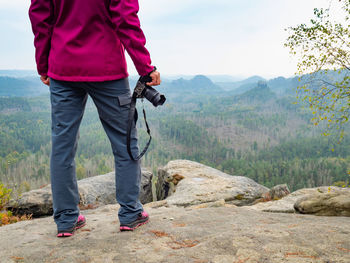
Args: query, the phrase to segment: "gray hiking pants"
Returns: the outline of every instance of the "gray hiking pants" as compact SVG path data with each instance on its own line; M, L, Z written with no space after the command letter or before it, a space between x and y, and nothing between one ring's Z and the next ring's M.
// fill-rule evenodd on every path
M58 230L64 230L72 228L77 220L79 213L79 196L77 184L74 158L77 148L79 129L88 96L90 96L97 108L100 120L112 146L115 162L116 199L120 205L118 214L120 223L124 224L134 221L139 213L144 210L139 200L139 196L141 175L140 162L131 160L127 152L126 139L126 133L131 94L127 78L118 80L99 82L73 82L50 79L50 85L52 116L52 146L50 167L51 173L51 182L53 202L53 214ZM131 133L131 150L134 156L138 156L137 135L136 126Z

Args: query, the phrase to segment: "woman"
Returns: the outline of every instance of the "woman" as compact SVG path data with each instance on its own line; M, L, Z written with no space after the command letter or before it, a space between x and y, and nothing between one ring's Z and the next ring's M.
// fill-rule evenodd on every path
M126 138L126 129L131 98L124 49L128 52L140 76L148 75L153 79L147 85L154 86L160 84L160 75L151 64L150 54L145 47L146 41L137 15L139 7L138 0L32 0L29 13L34 35L35 54L37 69L43 83L50 86L52 118L52 146L50 166L53 203L53 215L58 230L57 237L67 237L73 235L75 230L85 225L86 221L85 217L79 214L79 196L76 178L74 157L76 152L78 136L78 132L88 95L92 98L98 110L100 119L110 141L115 159L116 185L116 197L120 207L118 214L121 231L130 231L149 221L148 213L144 211L139 199L141 172L139 161L132 161L127 153ZM133 127L131 142L131 146L134 156L138 155L136 127Z

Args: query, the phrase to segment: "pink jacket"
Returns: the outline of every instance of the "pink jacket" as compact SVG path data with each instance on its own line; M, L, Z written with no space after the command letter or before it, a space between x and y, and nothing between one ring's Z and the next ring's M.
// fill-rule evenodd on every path
M29 14L34 35L35 54L38 73L42 75L47 75L55 79L67 81L103 81L124 78L128 76L124 50L124 47L132 59L139 75L145 75L152 71L151 61L149 53L145 47L146 39L141 29L137 14L139 9L138 0L31 0Z

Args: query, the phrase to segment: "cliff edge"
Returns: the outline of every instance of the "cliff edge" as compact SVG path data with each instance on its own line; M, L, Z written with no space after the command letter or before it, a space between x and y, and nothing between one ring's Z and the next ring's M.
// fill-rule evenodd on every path
M150 215L150 222L132 232L120 232L117 212L120 207L116 204L103 205L95 209L81 211L87 217L87 225L70 238L62 239L56 238L56 227L51 217L40 218L0 227L1 246L0 255L0 262L151 262L234 263L264 263L299 262L346 263L350 262L350 219L345 216L318 216L291 212L297 195L293 193L279 200L261 203L257 201L268 189L247 178L239 177L231 177L209 167L188 161L174 161L158 171L158 186L163 190L158 193L166 199L143 205ZM303 190L300 195L305 199L306 193L315 192L323 197L328 196L333 199L334 192L328 193L324 188ZM286 200L284 209L278 209L284 198ZM343 191L339 196L344 196L349 192ZM347 199L342 204L347 205Z
M348 217L331 217L255 211L244 207L237 207L230 205L218 207L193 208L175 207L150 207L153 203L144 206L150 214L150 222L133 232L119 232L117 217L118 205L109 205L93 210L83 211L87 219L87 225L70 238L62 239L55 238L56 228L51 217L25 221L0 228L1 243L0 262L139 262L152 262L235 263L241 263L322 262L350 262L350 221Z

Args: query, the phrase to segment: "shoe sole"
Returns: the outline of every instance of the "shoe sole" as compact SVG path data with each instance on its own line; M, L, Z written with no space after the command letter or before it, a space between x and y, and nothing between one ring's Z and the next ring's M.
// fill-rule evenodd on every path
M57 237L70 237L74 235L75 231L85 226L86 224L86 220L82 221L84 222L77 223L77 224L74 229L73 232L66 232L57 234Z
M62 238L66 237L70 237L74 235L74 232L70 233L66 232L68 233L61 233L57 234L57 237Z
M133 228L126 226L121 226L120 229L121 232L128 231L133 231L137 228L149 222L149 219L147 219L147 221L139 223L134 227Z

